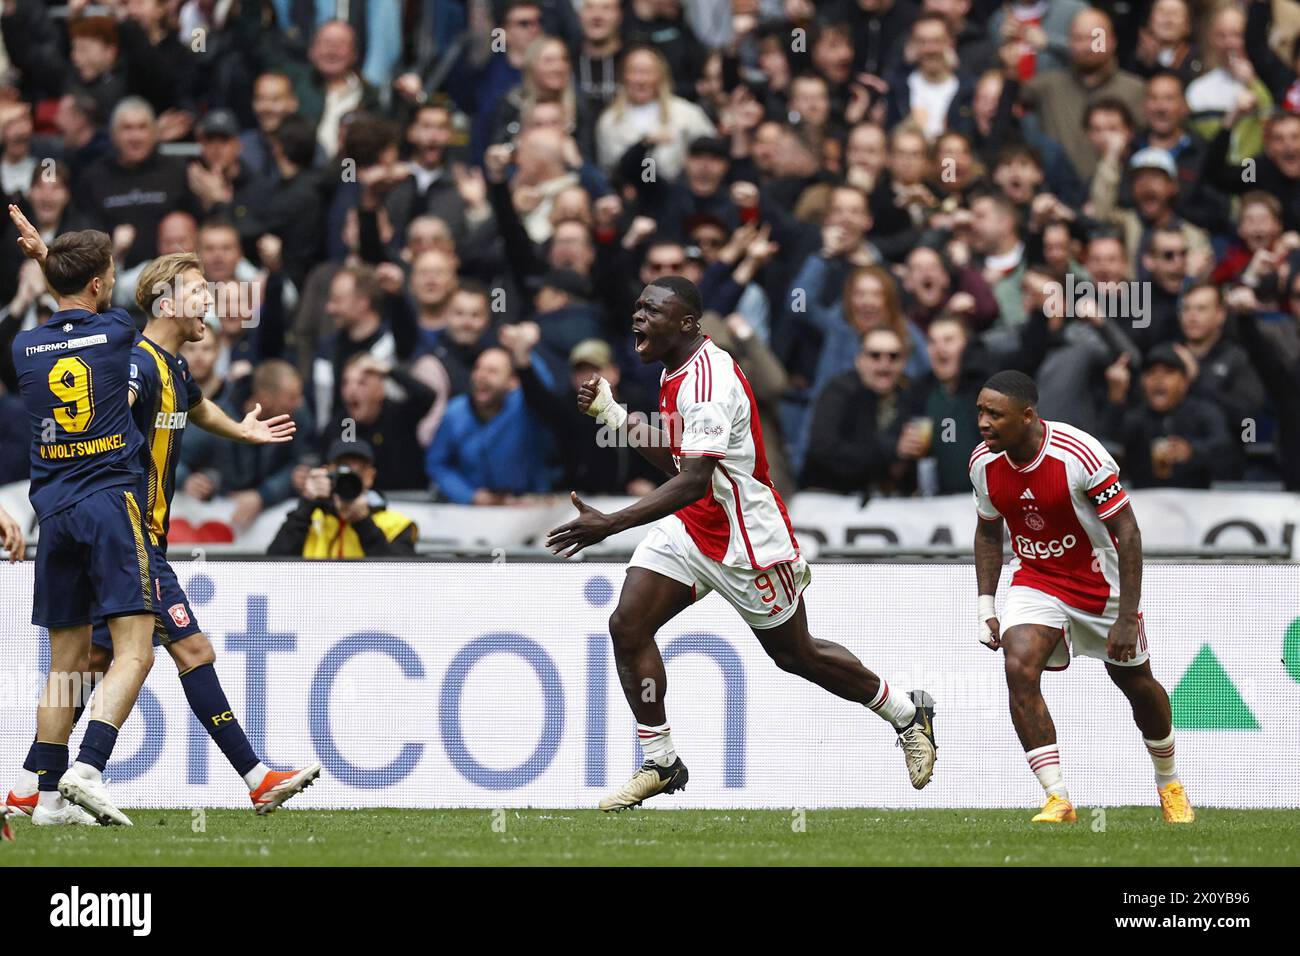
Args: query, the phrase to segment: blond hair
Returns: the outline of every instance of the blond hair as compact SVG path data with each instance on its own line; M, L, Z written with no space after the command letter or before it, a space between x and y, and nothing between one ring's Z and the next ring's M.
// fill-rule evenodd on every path
M187 271L196 270L202 275L202 262L196 254L181 252L158 257L143 269L137 281L136 292L136 302L145 314L154 318L156 303L163 298L176 298L179 278Z

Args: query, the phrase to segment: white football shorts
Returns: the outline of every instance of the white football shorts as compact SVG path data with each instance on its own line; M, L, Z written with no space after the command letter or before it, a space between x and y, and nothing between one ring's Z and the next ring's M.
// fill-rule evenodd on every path
M810 567L802 556L761 571L725 565L704 555L692 539L680 519L671 515L654 524L633 553L628 566L648 569L692 588L697 602L714 590L737 610L751 629L768 629L784 623L796 610L801 593L811 581Z
M1028 586L1013 586L1009 590L1006 602L999 618L1000 632L1004 634L1012 627L1022 624L1036 624L1062 630L1064 637L1052 652L1047 664L1049 670L1062 670L1068 667L1071 656L1096 658L1117 666L1138 666L1147 661L1149 654L1144 622L1140 611L1138 617L1138 643L1136 657L1122 662L1108 658L1106 652L1109 631L1118 619L1118 598L1113 596L1102 614L1091 614L1068 605L1057 597Z

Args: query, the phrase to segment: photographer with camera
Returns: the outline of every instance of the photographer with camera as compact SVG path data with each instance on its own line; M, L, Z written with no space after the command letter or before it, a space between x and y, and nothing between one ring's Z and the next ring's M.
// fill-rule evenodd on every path
M312 469L306 478L299 506L289 513L268 550L268 555L313 558L355 558L414 555L419 529L409 517L388 508L385 497L373 489L377 473L373 450L368 442L336 440L329 448L326 467Z

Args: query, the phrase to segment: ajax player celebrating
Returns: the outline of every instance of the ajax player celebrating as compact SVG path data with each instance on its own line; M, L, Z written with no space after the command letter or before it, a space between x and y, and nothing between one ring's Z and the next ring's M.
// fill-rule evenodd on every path
M1117 465L1097 440L1073 426L1040 419L1036 413L1037 389L1030 377L1018 372L1002 371L988 381L977 398L978 428L983 439L970 458L970 472L979 519L974 546L979 595L980 640L993 650L1003 649L1013 722L1030 766L1048 795L1035 823L1073 823L1077 819L1063 780L1055 728L1039 687L1042 671L1067 668L1071 654L1102 659L1111 678L1127 698L1155 767L1159 797L1165 821L1190 824L1195 815L1175 771L1174 742L1169 696L1151 672L1145 630L1139 609L1142 563L1140 531L1119 478ZM995 613L994 598L1002 567L1004 520L1013 536L1013 578L1001 619Z
M895 727L913 787L923 788L931 779L936 753L933 729L934 702L926 692L896 693L843 646L810 636L801 595L811 576L791 531L784 504L770 482L761 429L751 388L737 364L700 331L701 295L690 281L671 275L647 285L635 305L633 329L637 353L644 363L663 361L659 410L669 424L666 436L641 421L631 422L604 380L594 376L579 392L578 407L618 434L671 478L640 501L612 514L600 513L572 495L578 518L548 533L547 548L568 557L626 528L657 522L634 553L610 627L619 679L634 716L646 761L627 783L599 803L604 811L628 809L655 795L685 788L688 771L674 749L664 707L665 667L654 638L659 629L694 602L715 590L737 609L776 664L844 698L864 704Z

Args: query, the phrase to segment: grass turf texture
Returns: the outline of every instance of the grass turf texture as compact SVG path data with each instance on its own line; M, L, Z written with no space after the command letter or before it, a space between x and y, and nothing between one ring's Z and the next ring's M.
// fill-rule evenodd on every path
M1032 810L807 810L802 833L794 830L798 818L790 811L634 811L609 816L593 810L370 810L336 811L283 810L263 819L249 811L205 810L206 832L193 833L191 811L133 810L134 828L32 827L26 819L13 822L17 841L0 843L0 866L33 865L187 866L474 865L1030 865L1111 866L1176 865L1300 865L1300 812L1276 810L1255 811L1199 809L1195 825L1176 827L1164 824L1156 807L1107 808L1102 832L1094 831L1094 811L1080 808L1078 825L1050 827L1029 825Z

